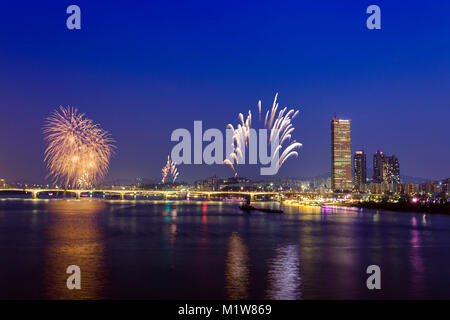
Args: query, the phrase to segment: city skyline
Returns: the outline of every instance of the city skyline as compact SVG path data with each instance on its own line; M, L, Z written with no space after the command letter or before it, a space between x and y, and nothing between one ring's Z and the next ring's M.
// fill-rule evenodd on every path
M389 183L402 183L405 181L400 181L400 172L398 159L395 155L389 156L379 150L373 153L373 167L367 167L367 163L365 150L356 150L351 146L350 137L346 137L346 130L351 137L350 120L340 119L335 116L331 121L331 158L332 169L328 172L331 179L331 189L343 191L355 188L358 190L361 178L357 175L362 175L366 176L366 183L370 181L377 183L385 181ZM335 144L333 137L336 131L340 139L338 143L344 143L344 140L349 139L349 144L344 148L346 153L345 162L345 178L338 178L346 180L345 184L347 188L333 188L333 162ZM324 173L314 176L294 176L288 177L277 174L272 177L266 177L257 175L251 176L240 175L242 177L248 177L256 181L261 181L279 178L288 178L303 180L309 178L314 178L326 175L328 173ZM156 177L148 177L142 176L119 179L105 179L99 184L112 183L118 180L133 182L145 180L155 182L162 179L160 175ZM47 178L43 181L31 181L24 179L11 179L9 182L15 183L20 182L39 184L54 184ZM193 179L186 179L181 181L188 182L194 182L209 178L213 176L217 176L217 171L204 175L200 175ZM447 176L443 176L436 179L425 177L419 177L415 175L406 175L412 178L423 179L430 181L446 180ZM356 166L362 165L361 160L356 161L355 156L363 154L364 158L364 168L356 170ZM224 178L233 176L227 172L219 176ZM182 167L187 168L193 164L181 164ZM344 129L342 125L350 127ZM221 167L228 167L224 163ZM368 171L372 173L369 178ZM218 165L207 165L216 167ZM0 177L4 180L4 175ZM334 129L338 127L342 129ZM344 133L340 134L341 130ZM243 166L249 166L248 164ZM351 185L351 188L347 187Z
M445 14L448 3L440 1L440 8L427 4L412 4L406 9L396 2L383 4L383 29L374 34L365 27L365 7L349 1L344 6L333 4L319 8L317 4L296 4L288 9L280 5L249 7L234 2L225 6L203 2L175 7L163 4L144 4L133 2L124 7L112 3L105 15L102 5L80 1L85 18L82 30L70 33L65 26L65 6L31 4L26 7L14 4L0 14L2 42L0 46L0 85L2 120L0 129L0 176L9 180L44 182L47 172L42 161L44 148L41 129L45 118L59 105L76 107L111 132L117 142L118 152L112 159L106 181L141 178L158 179L170 148L170 133L174 128L191 127L194 120L203 120L207 127L224 129L227 123L236 123L238 113L256 107L257 100L270 101L278 91L281 105L301 109L296 124L295 138L303 144L298 157L287 162L279 172L279 177L312 177L330 172L329 142L329 117L334 113L353 122L353 150L364 150L369 154L379 149L402 160L402 174L432 179L444 179L450 171L450 150L446 147L448 102L450 92L439 89L448 83L448 44L442 41L450 31ZM224 166L196 166L183 169L178 179L190 181L212 175L229 176L229 169ZM240 175L256 177L256 168L245 166ZM240 21L240 28L229 21Z
M449 134L450 72L450 0L428 2L328 0L320 1L225 1L133 0L79 1L8 2L0 12L0 255L0 300L25 301L67 300L82 304L81 300L140 301L150 316L162 314L168 318L280 317L284 314L299 314L307 301L355 300L368 301L450 299L448 264L450 260L450 162Z

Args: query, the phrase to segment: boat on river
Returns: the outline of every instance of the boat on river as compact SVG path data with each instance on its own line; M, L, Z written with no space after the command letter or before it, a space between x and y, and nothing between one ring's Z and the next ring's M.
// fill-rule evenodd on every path
M243 211L247 213L249 213L252 211L259 211L269 213L273 213L280 214L284 212L283 210L279 209L274 209L257 207L247 204L245 204L238 207Z

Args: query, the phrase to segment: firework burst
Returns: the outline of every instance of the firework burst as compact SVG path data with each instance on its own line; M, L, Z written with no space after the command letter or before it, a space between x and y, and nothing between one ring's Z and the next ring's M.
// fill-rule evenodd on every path
M166 164L162 169L162 178L161 182L164 183L166 179L169 174L172 176L172 182L176 182L175 181L179 174L177 167L176 169L176 165L170 158L170 156L169 155Z
M294 150L300 148L302 144L293 140L291 142L292 133L295 129L292 124L293 119L298 115L299 111L292 109L288 110L286 107L278 111L278 103L277 101L278 93L276 93L271 110L267 110L264 121L264 126L268 131L269 136L268 141L268 145L278 142L272 158L279 156L278 163L278 169L282 166L287 159L293 156L298 156L298 152ZM233 136L232 151L223 162L231 167L237 177L237 167L240 161L244 161L245 152L244 151L248 146L252 121L252 115L250 110L244 121L244 117L241 112L238 117L240 122L235 129L232 124L228 124L227 129L233 130ZM261 122L261 101L258 101L258 109L259 119Z
M70 186L78 188L90 188L100 181L107 173L110 159L113 153L114 145L114 140L110 137L109 133L101 128L91 120L87 118L75 108L71 107L63 108L62 105L59 109L54 111L51 116L46 119L43 129L44 141L48 144L44 154L44 161L51 177L55 183L63 184L66 188Z

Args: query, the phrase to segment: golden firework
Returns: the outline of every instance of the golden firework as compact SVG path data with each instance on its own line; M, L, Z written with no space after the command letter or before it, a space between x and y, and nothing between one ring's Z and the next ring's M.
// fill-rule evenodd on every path
M46 120L43 129L44 141L48 144L44 154L44 161L51 177L55 183L63 184L66 188L70 186L73 188L90 188L100 181L107 173L110 159L113 153L114 146L114 142L109 133L101 128L91 120L85 117L85 114L79 113L76 108L70 107L65 108L61 106L59 110L55 110Z

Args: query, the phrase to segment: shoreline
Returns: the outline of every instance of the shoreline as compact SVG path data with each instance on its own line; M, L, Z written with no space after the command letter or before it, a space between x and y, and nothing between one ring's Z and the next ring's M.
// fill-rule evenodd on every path
M350 205L357 208L374 209L393 211L400 212L415 212L426 213L443 214L450 215L450 203L442 204L427 204L399 203L377 202L361 202Z

